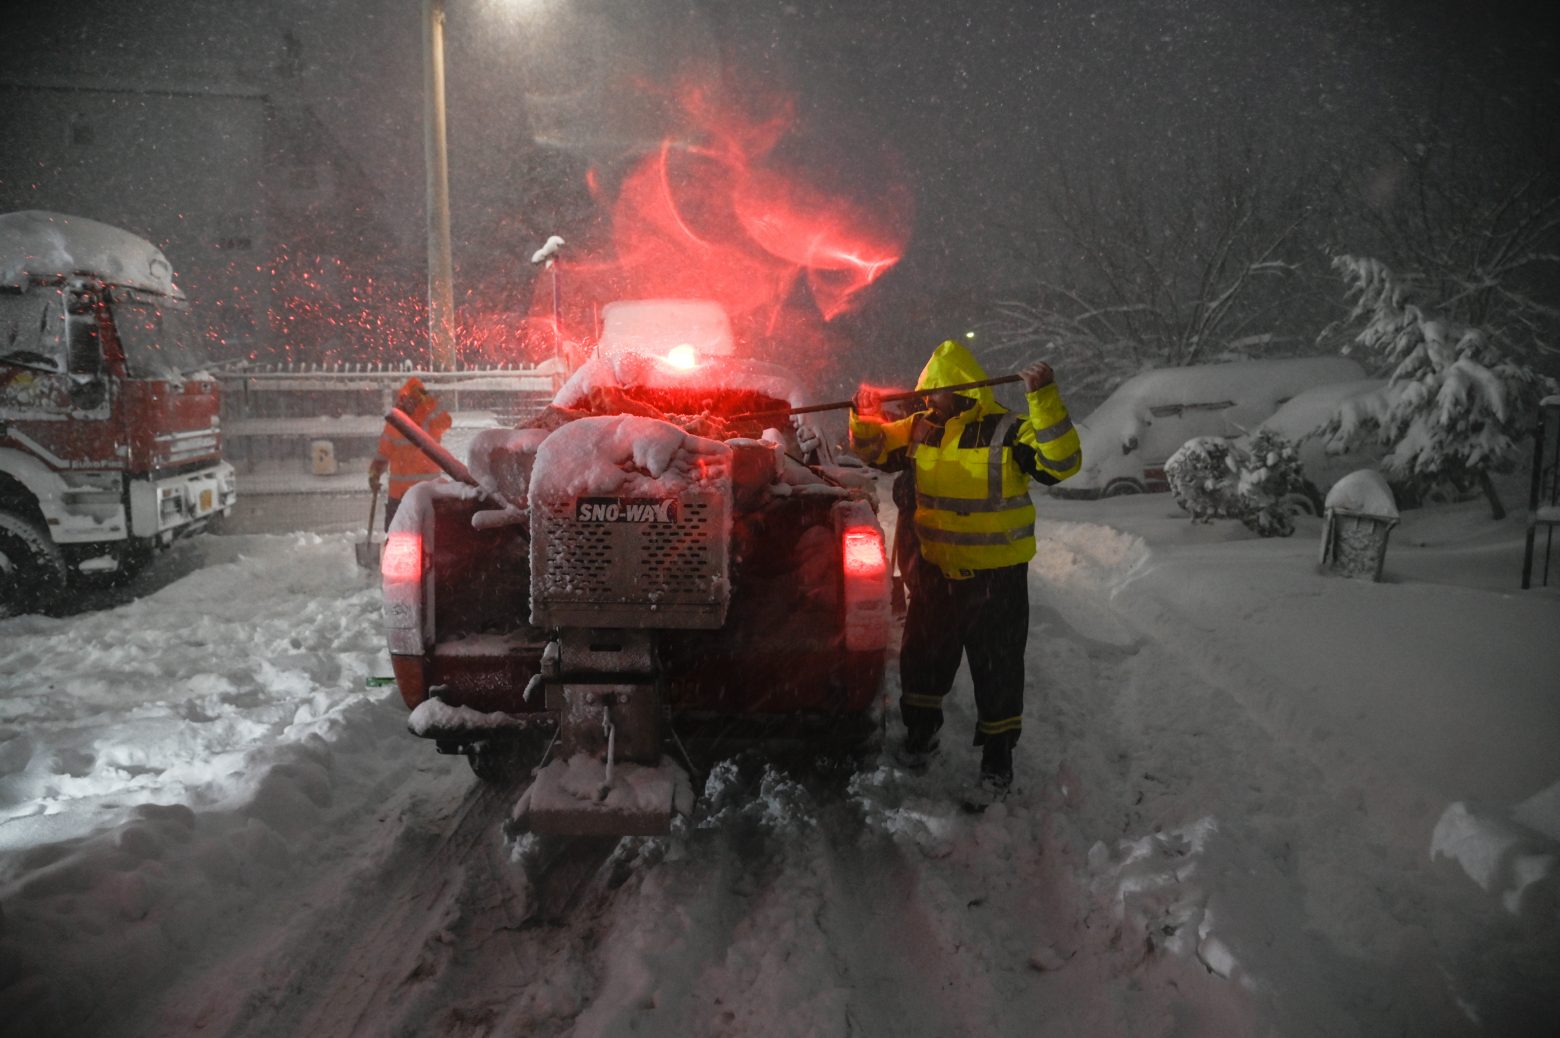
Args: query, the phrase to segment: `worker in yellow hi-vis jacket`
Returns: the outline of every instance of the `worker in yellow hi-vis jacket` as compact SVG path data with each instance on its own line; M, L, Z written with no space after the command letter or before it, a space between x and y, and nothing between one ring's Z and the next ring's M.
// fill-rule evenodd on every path
M923 768L936 748L943 720L942 701L950 689L962 658L968 657L979 719L973 741L983 749L977 792L988 801L1005 797L1013 782L1012 751L1021 731L1029 612L1027 565L1035 553L1035 509L1029 497L1029 480L1051 485L1076 474L1082 465L1080 442L1049 366L1041 361L1022 369L1028 414L1016 414L999 405L988 387L952 392L943 388L988 378L973 354L960 342L946 341L936 349L915 386L927 394L929 407L896 422L883 419L879 393L863 386L853 403L850 425L852 450L867 463L886 470L911 468L915 482L914 529L922 562L910 591L901 652L901 714L906 730L901 757L910 767Z

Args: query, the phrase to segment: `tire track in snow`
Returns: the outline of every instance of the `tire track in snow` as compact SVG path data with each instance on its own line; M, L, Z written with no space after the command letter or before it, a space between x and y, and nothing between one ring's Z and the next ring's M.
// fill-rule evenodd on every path
M376 877L389 889L369 889L362 905L348 915L346 939L317 941L314 960L301 967L285 986L289 996L275 1020L262 1020L238 1033L272 1034L277 1033L351 1035L394 1032L394 1009L406 1014L419 999L417 988L440 971L441 962L452 953L453 928L462 915L472 858L483 854L482 842L494 839L511 800L495 789L477 784L459 806L447 831L428 852L411 846ZM312 999L299 997L312 990L318 994Z

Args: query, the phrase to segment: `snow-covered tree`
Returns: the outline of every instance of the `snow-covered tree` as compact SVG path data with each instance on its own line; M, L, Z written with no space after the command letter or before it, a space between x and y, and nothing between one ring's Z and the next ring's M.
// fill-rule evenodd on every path
M1186 442L1166 461L1165 473L1175 499L1190 514L1194 522L1209 522L1215 518L1236 518L1259 536L1289 536L1294 532L1292 499L1305 493L1303 470L1293 444L1272 430L1261 430L1246 444L1217 437L1196 437Z
M1333 259L1355 301L1350 320L1362 325L1352 344L1377 355L1391 370L1389 384L1379 392L1356 398L1334 418L1329 430L1335 444L1354 444L1373 434L1390 450L1382 464L1388 474L1422 492L1444 481L1463 489L1477 483L1488 497L1495 519L1506 513L1489 476L1512 470L1550 380L1507 356L1493 338L1481 330L1443 316L1435 307L1415 301L1417 285L1373 258L1344 255Z
M1103 176L1085 179L1064 166L1047 175L1049 211L1045 221L1008 245L1034 277L1029 293L998 298L994 316L982 323L994 354L1042 350L1068 378L1069 392L1101 398L1127 377L1150 368L1181 366L1240 356L1282 355L1305 349L1306 300L1316 299L1314 286L1297 272L1306 252L1302 227L1312 217L1315 185L1310 178L1266 165L1255 143L1231 143L1214 135L1190 148L1174 172L1121 162Z
M1342 234L1371 244L1356 246L1365 253L1386 258L1398 271L1414 271L1416 285L1441 317L1481 330L1507 356L1555 371L1560 355L1560 169L1555 160L1558 137L1547 105L1528 112L1509 95L1504 80L1498 97L1443 84L1419 116L1388 125L1362 145L1360 166L1339 185L1346 192L1341 209L1357 216L1361 223Z

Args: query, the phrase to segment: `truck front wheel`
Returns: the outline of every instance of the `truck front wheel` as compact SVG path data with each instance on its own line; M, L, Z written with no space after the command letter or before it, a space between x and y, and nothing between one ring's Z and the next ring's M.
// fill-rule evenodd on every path
M66 583L66 569L62 554L43 527L33 521L10 513L0 512L0 618L36 611L59 596Z

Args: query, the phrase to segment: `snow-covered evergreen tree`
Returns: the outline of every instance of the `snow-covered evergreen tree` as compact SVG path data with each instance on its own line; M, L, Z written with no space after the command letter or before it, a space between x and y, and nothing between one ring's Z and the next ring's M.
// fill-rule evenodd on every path
M1389 475L1423 493L1442 481L1463 489L1476 484L1484 490L1496 519L1505 513L1489 475L1513 469L1549 379L1510 358L1481 330L1444 317L1431 306L1415 301L1415 284L1373 258L1345 255L1333 259L1355 301L1350 319L1363 325L1352 344L1378 355L1391 369L1389 384L1379 392L1355 399L1328 427L1335 444L1354 444L1373 434L1390 450L1381 464Z

